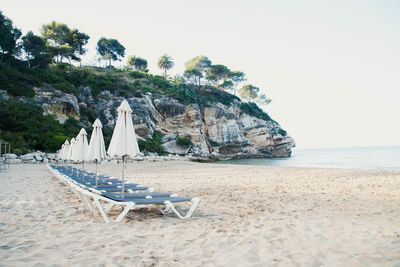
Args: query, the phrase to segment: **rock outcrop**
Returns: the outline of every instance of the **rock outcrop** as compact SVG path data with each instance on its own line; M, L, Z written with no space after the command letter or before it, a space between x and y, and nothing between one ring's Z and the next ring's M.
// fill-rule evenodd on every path
M158 131L165 135L162 139L162 146L166 152L178 155L187 155L194 158L209 159L263 157L289 157L295 144L294 140L275 121L259 119L243 112L240 100L235 100L229 106L219 103L206 106L195 104L184 104L175 99L162 96L154 96L150 93L146 93L143 97L132 97L127 99L133 111L132 116L138 140L151 138L154 132ZM78 99L73 95L60 92L49 86L35 89L35 99L43 108L46 114L52 113L62 122L69 116L80 117L82 107L93 112L99 117L104 126L114 127L117 114L116 110L124 98L111 94L108 90L102 91L95 99L89 87L78 87ZM193 144L187 147L182 146L177 142L178 138L190 139ZM91 122L81 120L89 126Z
M78 99L74 95L65 93L55 89L51 85L38 88L34 88L35 94L35 100L38 104L42 106L45 114L55 114L58 120L62 123L70 116L78 119L80 114L79 112L80 110L78 103Z

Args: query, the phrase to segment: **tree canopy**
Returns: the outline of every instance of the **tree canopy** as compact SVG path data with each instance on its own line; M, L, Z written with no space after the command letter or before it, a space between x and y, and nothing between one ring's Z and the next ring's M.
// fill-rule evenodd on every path
M29 31L26 35L22 37L22 48L26 56L27 63L30 68L42 67L46 67L51 61L51 57L48 53L47 54L45 41L39 36L34 35L32 31Z
M185 70L184 75L187 79L192 80L193 84L198 84L199 87L201 84L201 78L203 78L206 74L207 69L211 66L212 62L207 57L203 56L198 56L196 57L191 59L185 63Z
M14 27L12 20L3 15L1 11L0 12L0 63L2 63L6 57L11 57L18 54L19 50L19 46L18 46L17 42L21 35L21 32L18 28Z
M203 78L203 75L201 71L197 69L193 68L191 69L189 69L185 70L183 76L188 80L192 82L192 84L198 84L200 87L200 79Z
M250 84L246 84L248 85L245 85L241 88L239 90L239 96L247 101L251 101L255 100L258 96L258 94L260 90L259 88Z
M125 55L125 48L118 40L114 39L108 39L104 37L102 37L98 40L97 45L97 50L104 60L108 60L109 62L109 67L111 67L111 63L112 61L121 60Z
M62 62L63 58L67 58L71 64L71 60L80 61L80 56L86 54L86 50L82 46L86 45L90 37L87 34L80 32L76 29L70 29L66 24L54 21L51 22L51 23L43 25L41 29L41 33L43 38L46 42L48 49L52 56L56 57L56 62Z
M157 64L159 68L164 70L164 75L167 76L167 70L171 69L174 65L174 62L173 62L171 57L166 54L163 54L158 60Z
M211 65L208 69L207 77L206 78L210 81L214 82L217 87L222 79L223 81L227 79L229 76L230 72L229 68L224 65L220 64L216 64L218 65Z
M185 65L186 70L192 69L196 69L200 71L204 71L211 66L212 62L205 56L198 56L196 57L191 59L186 62Z
M148 72L147 66L148 68L148 64L147 60L144 59L139 57L133 56L129 56L127 62L127 67L131 69L133 68L138 71L144 72Z

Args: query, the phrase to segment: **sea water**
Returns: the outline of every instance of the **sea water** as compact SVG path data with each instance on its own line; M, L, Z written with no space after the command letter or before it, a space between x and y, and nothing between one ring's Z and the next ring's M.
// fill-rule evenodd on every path
M220 164L233 164L256 165L279 166L308 167L333 168L346 168L369 169L377 169L400 170L400 146L394 146L390 147L368 147L346 148L332 148L310 149L293 149L292 156L288 158L270 159L246 159L221 161Z

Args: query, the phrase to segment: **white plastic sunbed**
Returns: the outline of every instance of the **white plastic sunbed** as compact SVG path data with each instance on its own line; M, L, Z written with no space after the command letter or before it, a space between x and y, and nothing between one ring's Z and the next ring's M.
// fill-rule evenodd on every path
M199 202L199 198L179 197L175 194L152 192L145 192L135 193L135 187L132 187L123 197L118 193L111 193L81 184L58 171L57 168L48 165L49 170L61 181L71 188L71 189L83 203L85 207L93 212L96 216L98 215L97 210L98 210L106 223L110 222L108 215L113 208L113 207L122 206L123 208L121 212L114 221L119 222L123 219L130 210L140 206L151 206L155 205L164 207L159 209L162 214L166 214L173 213L181 219L190 218ZM180 214L174 205L177 203L184 203L186 202L191 202L191 207L185 215Z

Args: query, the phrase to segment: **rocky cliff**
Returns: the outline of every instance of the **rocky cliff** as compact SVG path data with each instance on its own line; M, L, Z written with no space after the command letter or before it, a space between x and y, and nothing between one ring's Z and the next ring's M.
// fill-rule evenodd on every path
M152 137L155 131L163 133L162 146L165 152L172 154L186 155L201 159L245 158L256 157L287 157L291 156L291 150L295 145L294 140L281 128L279 124L271 119L260 119L243 112L241 107L243 103L237 99L226 105L221 103L204 104L200 103L184 104L175 99L160 95L154 95L148 92L140 97L126 97L133 111L132 116L138 138L144 140ZM79 97L56 90L51 86L43 86L35 89L35 101L41 105L46 114L54 114L61 123L70 115L78 119L88 127L92 123L88 117L82 115L82 110L90 111L102 121L103 125L113 127L115 123L117 114L116 109L124 98L105 90L95 97L92 94L92 90L88 87L77 87ZM178 138L190 139L192 144L185 146L180 144Z

